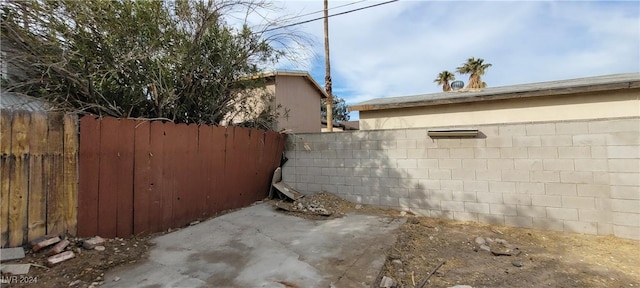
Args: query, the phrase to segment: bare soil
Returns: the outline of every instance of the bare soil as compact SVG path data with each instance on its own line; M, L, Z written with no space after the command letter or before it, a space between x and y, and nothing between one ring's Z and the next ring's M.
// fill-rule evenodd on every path
M398 287L432 287L452 287L456 285L467 285L473 287L640 287L640 241L622 239L611 236L603 236L576 234L511 227L421 217L404 212L377 208L366 205L356 205L329 193L323 192L302 198L307 203L316 201L329 212L331 216L321 216L309 211L282 211L289 214L312 219L326 219L340 216L351 212L381 214L399 217L408 217L408 221L400 229L395 246L390 250L379 280L384 276L393 278ZM495 242L489 245L490 251L483 250L476 241L477 237Z
M445 262L428 280L423 287L451 287L457 285L468 285L472 287L640 287L640 242L616 238L612 236L596 236L490 225L411 216L408 222L401 227L397 242L390 252L381 275L394 278L398 283L398 287L419 287L422 281L441 263ZM490 252L480 249L475 240L478 237L497 239L502 239L517 247L519 254L510 256L496 256Z
M27 275L16 275L2 274L2 279L6 281L0 287L82 287L99 286L103 280L105 272L111 268L136 262L146 258L151 245L148 241L149 237L124 239L120 238L112 239L105 239L104 251L82 249L82 241L88 239L68 237L70 244L66 249L74 252L75 257L51 267L47 267L46 262L48 248L33 253L29 248L25 247L26 258L3 262L3 264L33 264Z
M474 287L640 287L640 242L607 236L584 235L473 223L421 217L408 213L355 204L344 200L330 193L324 192L306 196L295 203L277 200L266 200L272 205L287 214L317 220L339 217L351 212L374 214L408 218L407 222L400 228L395 246L391 248L379 278L390 277L397 283L396 287L417 287L424 282L424 287L452 287L456 285L467 285ZM25 283L0 284L1 287L71 287L81 287L98 286L109 269L146 259L151 246L150 237L125 239L106 239L105 251L87 250L80 247L81 238L69 238L71 244L68 249L74 250L76 257L50 268L46 267L46 249L36 253L27 252L25 259L9 261L2 263L31 263L39 266L32 266L28 275L19 276ZM495 243L507 243L511 256L498 256L481 248L476 241L477 237L494 242L489 245L493 252L506 248ZM2 274L4 280L11 276Z

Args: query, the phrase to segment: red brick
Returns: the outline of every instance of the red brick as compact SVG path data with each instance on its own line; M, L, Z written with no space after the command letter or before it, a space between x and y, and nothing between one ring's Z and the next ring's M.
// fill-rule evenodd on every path
M35 244L32 248L33 251L36 252L46 247L56 243L60 242L61 239L58 237L53 237L55 238L51 238L43 240Z
M70 243L66 238L58 243L51 249L47 252L47 256L50 256L58 254L62 252Z
M54 238L60 236L58 235L53 234L49 234L37 238L29 242L30 246L32 247L36 245L38 243L48 239Z
M66 251L64 252L47 258L47 262L48 266L52 266L59 263L70 259L75 257L75 254L71 251Z

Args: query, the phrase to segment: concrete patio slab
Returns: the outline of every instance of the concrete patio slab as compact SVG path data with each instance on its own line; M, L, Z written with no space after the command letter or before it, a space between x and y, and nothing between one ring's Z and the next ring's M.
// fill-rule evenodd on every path
M396 230L407 220L383 216L356 214L349 214L341 218L326 220L309 220L276 212L269 204L261 203L152 239L156 244L152 249L148 260L143 263L119 268L105 275L105 287L306 287L371 287L385 261L387 252L396 240Z

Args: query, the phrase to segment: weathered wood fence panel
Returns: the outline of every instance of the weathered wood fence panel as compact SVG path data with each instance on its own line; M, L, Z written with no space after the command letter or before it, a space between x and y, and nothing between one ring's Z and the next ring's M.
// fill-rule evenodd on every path
M278 133L246 128L187 125L126 119L105 118L100 120L92 116L86 116L81 119L79 162L78 236L127 237L133 235L141 235L184 226L195 220L207 218L225 210L242 207L267 196L272 172L279 164L286 137Z
M77 153L78 149L77 128L77 118L73 115L54 113L15 111L2 110L0 114L0 192L0 217L1 243L2 247L11 247L18 246L46 234L56 234L63 233L76 234L77 184Z

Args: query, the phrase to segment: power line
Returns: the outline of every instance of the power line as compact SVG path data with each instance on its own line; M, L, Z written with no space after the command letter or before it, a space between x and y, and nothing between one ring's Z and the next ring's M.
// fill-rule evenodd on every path
M307 13L306 14L293 16L289 18L283 19L283 21L285 21L299 18L315 14L324 12L324 10L318 10L318 11ZM337 6L327 9L330 10L331 10L348 6L366 1L367 0L361 0L359 1L353 2Z
M338 13L330 15L327 16L330 17L342 15L370 8L387 4L394 2L396 2L399 0L393 0L385 2L359 8ZM311 22L324 19L324 17L319 17L312 19L308 20L290 24L282 26L269 29L262 31L263 33L271 31L290 27L308 23Z

